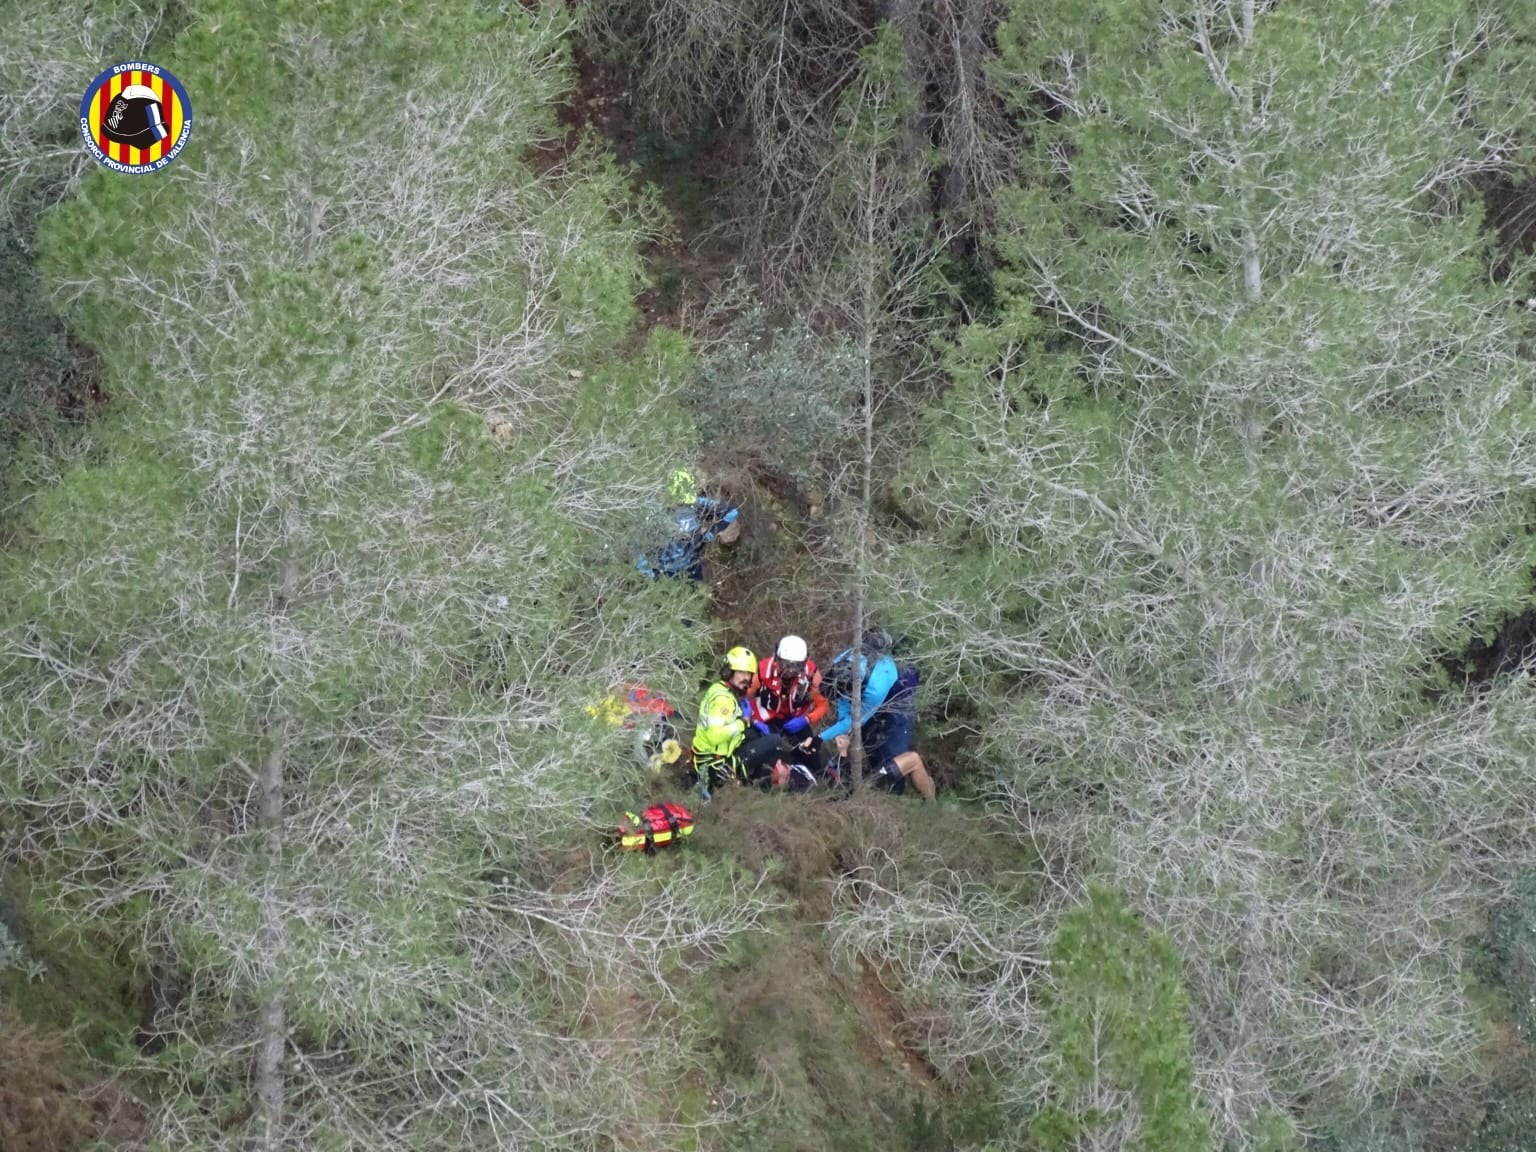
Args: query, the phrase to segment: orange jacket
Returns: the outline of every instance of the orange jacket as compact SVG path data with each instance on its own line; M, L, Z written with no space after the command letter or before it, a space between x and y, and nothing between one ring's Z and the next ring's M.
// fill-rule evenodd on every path
M807 661L801 674L786 683L778 659L771 656L760 660L757 679L752 694L754 720L770 724L781 724L799 716L804 716L812 728L824 721L830 711L830 704L820 691L821 673L813 661Z

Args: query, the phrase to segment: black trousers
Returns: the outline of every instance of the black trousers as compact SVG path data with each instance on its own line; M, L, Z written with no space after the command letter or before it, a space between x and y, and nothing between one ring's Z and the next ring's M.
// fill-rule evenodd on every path
M749 729L749 734L735 753L745 768L747 782L754 783L770 775L775 761L780 758L781 740L777 732L761 733L754 729Z
M695 773L698 778L707 782L709 788L715 788L732 779L746 784L770 777L773 764L780 756L780 736L776 733L763 734L754 729L748 729L749 734L729 757L695 756Z

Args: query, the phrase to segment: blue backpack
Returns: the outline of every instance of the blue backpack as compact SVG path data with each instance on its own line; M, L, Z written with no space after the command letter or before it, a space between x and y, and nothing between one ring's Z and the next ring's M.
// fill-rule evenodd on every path
M830 700L840 697L850 698L855 690L862 693L870 672L882 656L889 656L896 665L897 677L882 706L887 708L898 703L910 708L921 681L920 671L913 662L898 659L888 653L869 653L864 656L864 676L855 678L851 650L846 650L834 658L824 677L824 688Z

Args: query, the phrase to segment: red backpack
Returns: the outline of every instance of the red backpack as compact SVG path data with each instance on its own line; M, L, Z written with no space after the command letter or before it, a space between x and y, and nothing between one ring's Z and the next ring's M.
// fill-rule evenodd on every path
M652 853L659 847L674 846L681 838L692 834L695 820L687 809L677 804L668 802L649 807L640 814L625 813L625 822L618 827L619 845L626 850L637 850Z

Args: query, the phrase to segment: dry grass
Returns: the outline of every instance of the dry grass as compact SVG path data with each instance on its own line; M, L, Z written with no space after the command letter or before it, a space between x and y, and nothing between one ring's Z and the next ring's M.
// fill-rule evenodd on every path
M1032 867L1007 840L992 835L988 820L974 809L930 804L868 791L843 801L726 788L705 808L687 851L729 857L751 873L767 872L792 906L763 934L755 935L724 972L712 973L703 992L720 1039L722 1073L751 1099L772 1098L773 1133L755 1136L746 1130L735 1147L836 1151L930 1149L917 1118L974 1112L973 1084L943 1077L924 1049L929 1030L920 998L908 995L890 972L837 952L827 926L836 911L838 881L877 859L893 860L903 871L943 868L973 880Z
M74 1152L95 1146L125 1147L139 1122L133 1102L121 1088L112 1084L94 1084L84 1069L84 1058L66 1035L37 1028L25 1023L10 1007L0 1005L0 1148L7 1152Z

